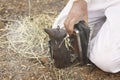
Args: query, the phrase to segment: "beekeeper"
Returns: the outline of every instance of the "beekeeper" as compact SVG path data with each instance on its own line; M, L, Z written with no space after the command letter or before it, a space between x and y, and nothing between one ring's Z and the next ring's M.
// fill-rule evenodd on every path
M65 28L69 34L71 34L73 33L74 23L75 25L78 21L85 20L88 24L91 30L91 39L89 43L89 56L88 56L91 61L98 67L103 70L103 71L112 73L116 73L120 71L120 0L69 0L69 1L65 7L62 11L58 16L56 19L55 23L53 24L53 28L56 28L59 24L61 28Z

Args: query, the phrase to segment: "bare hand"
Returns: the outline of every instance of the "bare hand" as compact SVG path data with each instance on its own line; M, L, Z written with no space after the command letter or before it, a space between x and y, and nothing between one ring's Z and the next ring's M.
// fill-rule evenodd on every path
M72 34L74 29L74 25L78 22L82 20L86 21L86 23L88 18L87 7L87 3L83 0L79 0L74 2L72 7L64 23L66 29L69 34Z

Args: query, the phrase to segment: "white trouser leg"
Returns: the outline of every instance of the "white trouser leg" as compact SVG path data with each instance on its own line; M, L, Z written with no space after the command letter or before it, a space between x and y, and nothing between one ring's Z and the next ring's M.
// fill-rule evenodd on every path
M106 20L102 27L95 38L92 39L90 43L90 60L97 66L101 69L107 72L110 72L115 73L120 71L120 18L119 20L120 16L120 2L119 0L115 0L111 1L109 0L107 4L108 5L105 10L105 15L107 19Z

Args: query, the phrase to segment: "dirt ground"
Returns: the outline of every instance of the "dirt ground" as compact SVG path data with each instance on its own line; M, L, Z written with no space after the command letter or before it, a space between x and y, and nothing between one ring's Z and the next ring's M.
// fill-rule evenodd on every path
M76 66L64 69L57 69L53 66L47 65L41 67L41 65L35 60L31 60L24 57L19 54L17 54L12 51L9 54L6 47L1 47L0 45L0 80L120 80L120 73L114 74L106 73L97 68L96 68L93 70L92 71L93 67L91 66L85 66L79 67L81 66ZM28 1L30 0L0 0L0 19L13 19L17 16L28 16L29 14L29 10ZM30 15L37 15L42 13L44 14L48 14L49 16L53 15L56 16L62 9L65 5L67 1L68 0L31 0L31 11ZM4 26L8 23L5 21L0 20L0 29L6 27ZM3 34L1 30L0 32L0 36Z

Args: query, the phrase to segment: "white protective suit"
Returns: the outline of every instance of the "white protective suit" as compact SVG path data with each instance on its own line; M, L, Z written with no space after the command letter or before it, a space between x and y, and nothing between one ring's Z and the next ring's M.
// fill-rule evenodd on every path
M89 43L89 56L88 56L91 61L97 66L104 71L114 73L116 73L120 71L120 0L91 0L87 2L88 4L88 18L89 26L91 29L91 35L92 33L91 39ZM56 28L58 24L62 28L64 28L64 21L72 6L73 2L73 0L69 0L69 1L65 7L62 11L58 16L56 19L56 20L53 25L53 28Z

